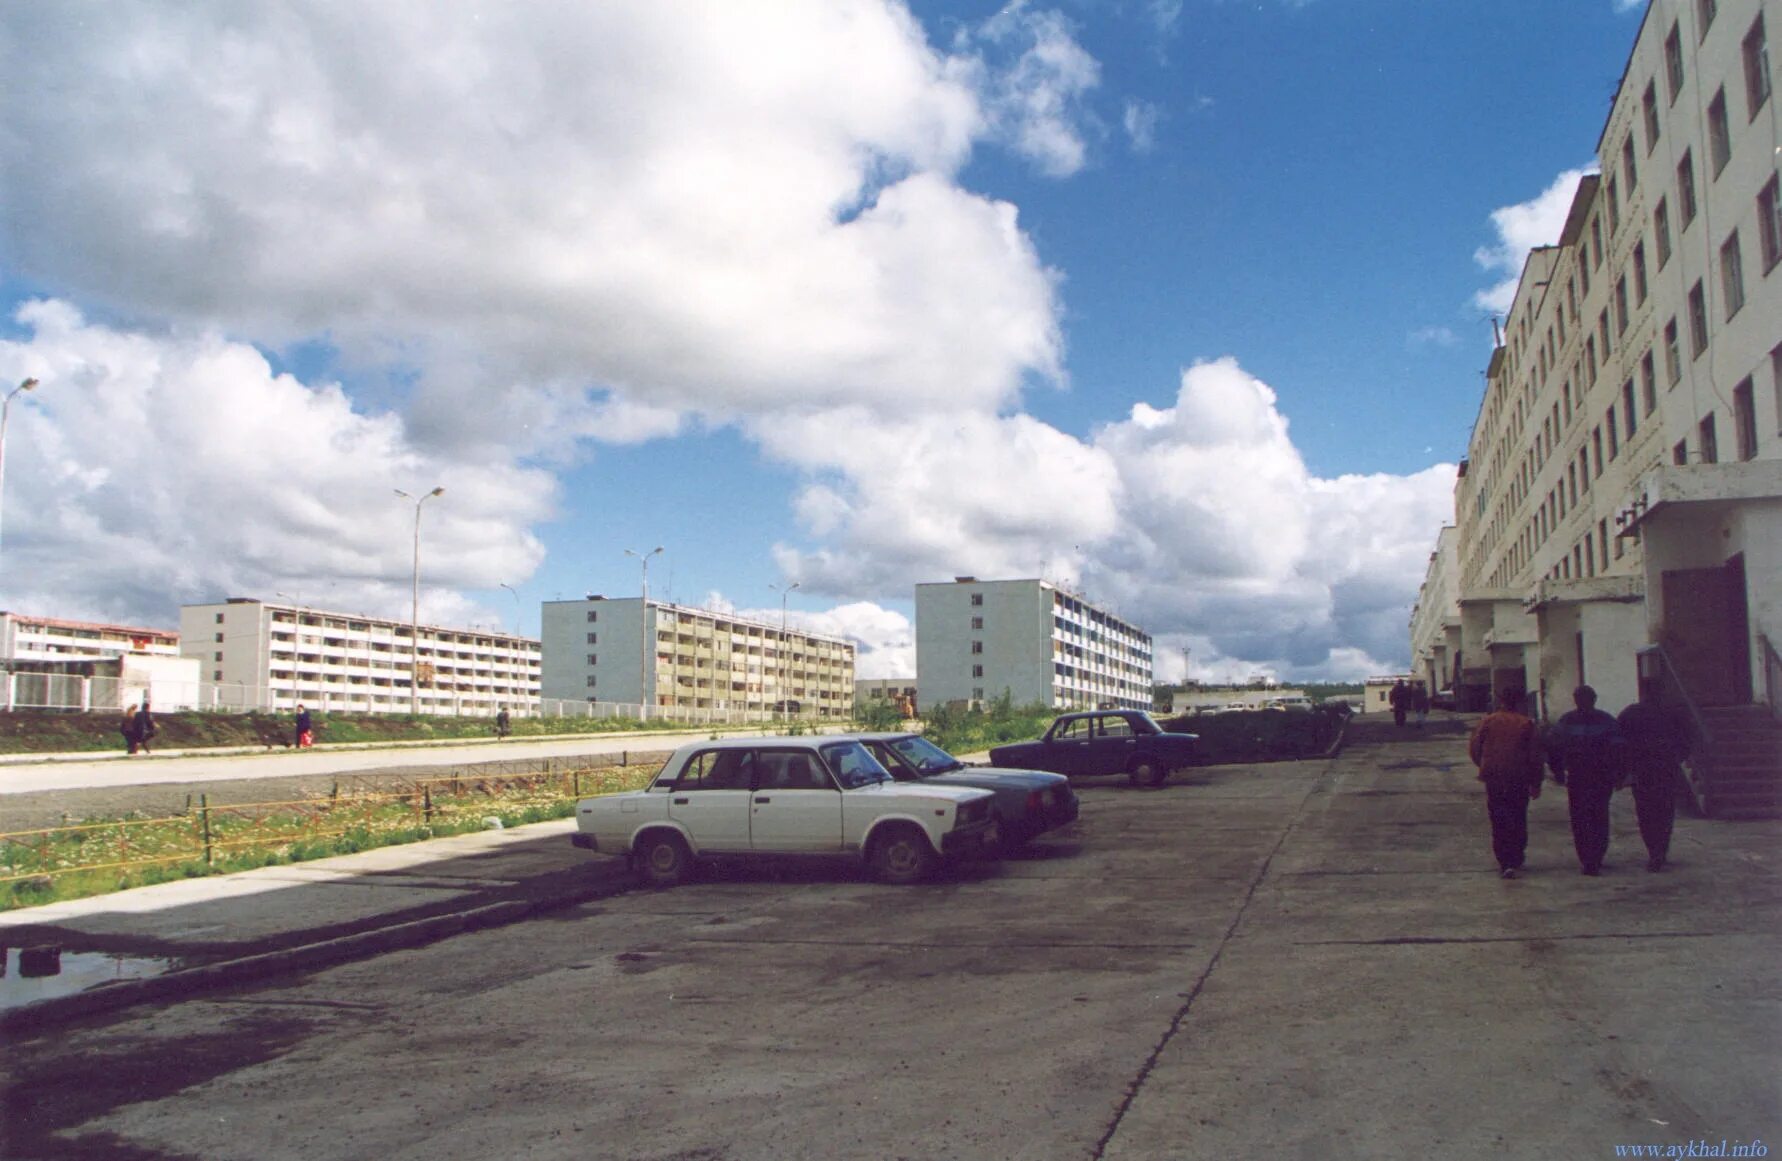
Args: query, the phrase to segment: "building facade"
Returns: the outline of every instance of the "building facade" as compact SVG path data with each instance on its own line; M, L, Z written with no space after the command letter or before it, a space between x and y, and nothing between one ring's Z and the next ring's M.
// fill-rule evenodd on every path
M642 706L651 714L736 721L767 721L789 717L850 718L854 700L855 646L849 641L782 625L654 600L592 596L582 600L544 602L541 609L541 637L544 645L543 692L545 698Z
M1111 707L1150 710L1153 696L1153 643L1147 633L1047 581L1036 579L987 581L964 576L949 582L917 584L915 592L919 709L957 703L979 703L1007 696L1015 706L1040 705L1060 709Z
M1460 654L1461 624L1459 602L1458 530L1450 524L1441 530L1410 618L1412 668L1431 693L1453 689L1458 679L1454 661Z
M1580 183L1559 242L1531 253L1487 372L1485 393L1456 488L1460 639L1451 652L1463 705L1481 709L1506 686L1531 692L1548 715L1568 708L1571 688L1588 681L1611 711L1637 698L1641 680L1663 677L1703 708L1775 701L1782 608L1782 203L1777 177L1782 135L1768 36L1782 21L1777 0L1655 0L1648 7L1597 148L1600 172Z
M12 612L0 612L0 659L8 663L113 660L128 654L174 657L180 656L179 633L168 630L30 616Z
M180 657L178 634L169 630L41 617L5 612L0 614L0 703L4 709L49 708L88 711L119 711L148 697L154 706L166 710L195 708L199 695L199 672L196 664Z
M181 607L181 654L199 661L205 707L287 711L301 703L312 710L369 713L409 713L491 716L504 707L512 713L535 713L540 691L541 649L537 640L481 630L420 625L417 640L409 622L235 597L223 602Z

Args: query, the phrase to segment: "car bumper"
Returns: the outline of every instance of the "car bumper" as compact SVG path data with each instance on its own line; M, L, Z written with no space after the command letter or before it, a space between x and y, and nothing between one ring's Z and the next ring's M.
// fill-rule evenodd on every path
M578 832L569 835L571 844L578 848L589 850L598 850L596 838L592 833Z
M992 839L996 825L994 819L990 818L966 827L957 827L942 836L942 855L949 858L959 857L981 852Z

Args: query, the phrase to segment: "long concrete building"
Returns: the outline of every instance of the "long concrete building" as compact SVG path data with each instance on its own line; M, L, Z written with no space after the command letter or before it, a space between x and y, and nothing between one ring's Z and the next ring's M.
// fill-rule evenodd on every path
M1015 704L1071 709L1105 706L1150 710L1153 700L1153 645L1148 633L1050 582L1038 579L981 581L974 577L957 577L954 581L918 584L915 593L919 709L958 703L976 704L1006 696Z
M180 652L200 662L203 707L256 708L286 712L301 703L312 709L345 712L408 713L491 716L504 707L515 713L535 712L539 695L541 664L539 641L477 628L464 629L422 624L416 637L409 622L244 598L232 598L223 602L181 606Z
M687 607L651 599L590 596L585 599L545 602L541 608L541 636L544 648L543 695L547 698L645 707L647 712L691 720L766 721L790 717L845 718L853 713L856 647L844 639L717 611Z
M1773 89L1768 31L1782 21L1777 0L1653 0L1646 12L1596 149L1601 172L1581 181L1558 243L1531 253L1486 373L1486 388L1456 489L1459 634L1421 634L1416 667L1434 663L1467 705L1481 709L1497 690L1524 690L1549 717L1569 707L1571 689L1587 681L1612 712L1634 700L1646 679L1688 704L1704 740L1763 727L1782 691L1782 295L1782 199L1777 180L1782 123ZM1698 755L1697 769L1731 766L1709 752Z

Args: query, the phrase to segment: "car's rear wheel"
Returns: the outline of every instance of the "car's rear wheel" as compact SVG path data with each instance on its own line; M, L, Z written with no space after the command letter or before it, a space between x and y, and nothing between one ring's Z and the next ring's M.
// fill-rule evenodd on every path
M900 825L888 828L875 838L869 858L869 863L874 874L883 882L899 885L907 885L923 881L931 876L939 860L924 833L914 826Z
M1129 774L1132 785L1155 787L1163 785L1168 775L1168 769L1154 759L1142 758L1134 763Z
M684 841L675 833L658 831L647 835L639 840L636 850L636 861L646 881L655 886L668 887L682 883L692 871L692 856Z

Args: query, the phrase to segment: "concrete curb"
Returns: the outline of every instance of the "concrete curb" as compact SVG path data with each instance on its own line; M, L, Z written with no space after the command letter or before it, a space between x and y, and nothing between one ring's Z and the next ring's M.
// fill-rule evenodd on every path
M550 911L623 892L635 884L628 861L591 863L591 877L531 899L502 901L324 940L192 967L153 977L119 981L0 1013L0 1033L9 1034L41 1030L65 1022L160 999L189 998L194 994L287 973L330 967L396 950L418 947L460 934L516 923Z

